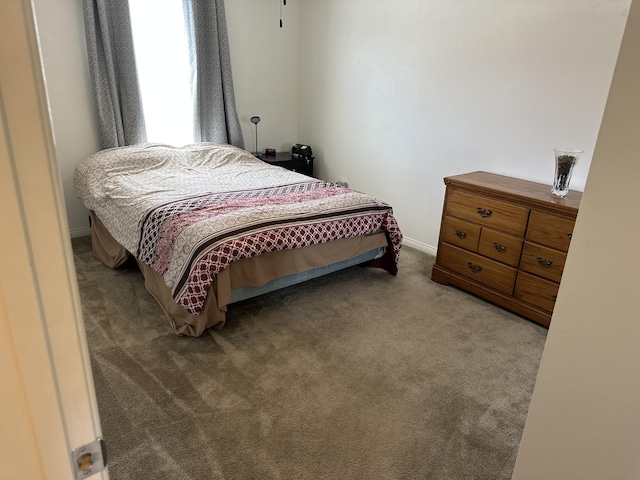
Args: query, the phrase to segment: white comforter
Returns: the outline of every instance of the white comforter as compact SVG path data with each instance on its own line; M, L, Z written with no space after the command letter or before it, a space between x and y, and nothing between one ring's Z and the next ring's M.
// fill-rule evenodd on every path
M309 177L267 164L246 151L233 146L211 143L202 143L178 148L161 144L147 144L109 149L96 153L80 163L74 171L74 184L77 195L89 209L94 211L115 239L130 252L135 254L140 240L139 226L146 212L150 209L171 201L208 193L271 187L291 183L308 181Z

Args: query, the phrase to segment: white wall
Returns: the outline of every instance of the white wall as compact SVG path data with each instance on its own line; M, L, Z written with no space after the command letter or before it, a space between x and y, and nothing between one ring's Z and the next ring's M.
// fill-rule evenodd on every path
M56 154L63 188L70 231L72 236L89 233L88 212L81 201L76 198L73 186L73 170L78 162L99 149L97 129L95 125L95 110L90 83L82 15L82 3L76 0L34 0L38 33L45 74L47 92L56 146Z
M517 0L418 0L394 2L379 0L302 0L301 21L300 129L300 137L315 147L319 174L329 180L347 180L352 187L372 193L391 204L405 236L429 248L437 243L444 189L442 177L477 170L486 170L550 184L554 173L553 146L581 147L586 151L574 174L572 188L583 190L625 21L629 0L565 0L543 1Z
M225 4L229 35L237 110L242 126L246 150L253 152L255 148L255 128L249 119L255 115L261 117L261 121L258 125L258 147L261 152L266 148L275 148L279 151L288 151L293 143L298 143L298 61L299 9L297 1L289 1L283 9L283 28L279 27L280 11L278 2L259 0L226 0Z
M640 163L638 157L640 144L640 3L636 0L632 6L581 206L531 404L513 477L517 480L560 479L565 480L640 479L640 324L637 304L640 258L635 253L640 235L637 209L639 198Z

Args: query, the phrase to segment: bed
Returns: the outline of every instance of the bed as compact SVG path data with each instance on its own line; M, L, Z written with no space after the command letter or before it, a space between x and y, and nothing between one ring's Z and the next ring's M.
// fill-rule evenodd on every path
M209 327L223 327L229 304L361 263L396 274L402 236L390 206L369 195L267 164L246 151L229 145L202 143L178 148L160 144L147 144L103 150L82 161L73 172L76 193L90 211L93 253L106 265L114 269L133 255L144 276L146 288L159 303L177 334L199 336Z

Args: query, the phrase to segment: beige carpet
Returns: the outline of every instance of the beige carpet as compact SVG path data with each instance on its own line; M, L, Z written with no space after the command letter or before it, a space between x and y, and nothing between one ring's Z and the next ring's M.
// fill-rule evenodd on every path
M226 327L194 338L176 336L153 299L144 289L142 277L133 263L111 271L92 256L89 237L74 239L73 245L103 429L109 455L111 480L390 479L510 479L547 331L541 327L461 291L433 283L430 279L433 257L404 246L398 277L393 277L381 270L357 267L231 306Z

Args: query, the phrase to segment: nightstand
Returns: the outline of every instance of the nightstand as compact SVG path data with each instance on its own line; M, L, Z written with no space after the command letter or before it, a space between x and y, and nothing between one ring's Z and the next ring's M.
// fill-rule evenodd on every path
M313 176L313 157L309 158L293 158L291 152L277 152L275 156L269 156L262 154L258 157L263 161L273 165L277 165L290 170L310 176Z

